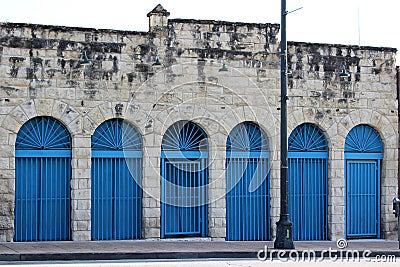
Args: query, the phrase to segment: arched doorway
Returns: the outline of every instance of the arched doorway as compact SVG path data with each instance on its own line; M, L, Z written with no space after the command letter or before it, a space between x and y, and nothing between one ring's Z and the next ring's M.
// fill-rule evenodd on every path
M244 122L234 127L228 137L226 145L226 225L227 232L226 235L226 240L270 240L270 215L269 172L269 146L268 139L264 131L261 130L259 126L251 122Z
M208 172L207 168L208 154L208 143L206 133L196 124L189 121L179 121L168 128L163 138L161 152L161 238L179 236L199 236L203 237L207 235L208 222L207 209L207 194Z
M67 130L60 122L53 118L49 117L35 117L24 124L21 128L17 135L16 144L16 164L15 168L16 172L15 189L15 241L35 241L70 240L70 190L71 168L71 137Z
M324 134L320 128L310 123L298 125L291 133L288 140L288 153L289 211L293 225L293 236L294 240L326 240L327 236L328 200L327 196L328 178L328 143Z
M345 147L345 205L346 209L345 213L346 219L345 235L349 238L380 238L380 170L381 160L383 156L383 145L379 133L374 129L367 125L356 125L349 133L346 138Z
M91 220L92 230L91 234L92 240L108 240L137 239L141 237L142 209L142 190L141 186L142 176L142 139L137 129L129 123L121 119L112 119L103 123L97 128L92 137L92 163L91 176L92 180L91 191L92 206L91 213Z

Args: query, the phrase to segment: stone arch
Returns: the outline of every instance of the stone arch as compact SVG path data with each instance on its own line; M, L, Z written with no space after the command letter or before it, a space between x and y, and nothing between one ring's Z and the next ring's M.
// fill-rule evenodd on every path
M143 136L145 125L144 121L146 118L147 114L140 109L133 112L130 108L131 106L129 102L124 102L118 103L123 105L124 110L121 115L116 114L115 110L116 109L112 107L112 103L107 102L98 105L92 108L83 118L83 129L90 134L93 134L95 130L99 125L105 121L115 118L121 118L126 120L134 124L140 131ZM138 123L139 120L143 123Z
M390 147L396 147L397 143L397 139L395 138L397 131L387 117L379 112L367 109L360 110L355 110L351 112L345 117L341 119L338 123L338 134L342 137L340 147L344 147L345 139L347 135L354 126L361 124L366 124L372 127L377 130L381 137L385 148Z
M330 150L333 148L332 145L332 135L329 130L336 124L330 120L329 124L328 122L324 120L320 122L319 122L314 119L310 118L306 118L306 117L302 115L301 118L294 119L296 115L291 114L289 115L288 116L288 137L292 131L297 127L303 124L307 123L312 124L316 126L320 129L321 129L325 136L328 142L328 150Z
M16 134L25 122L34 117L41 116L47 116L55 118L67 128L69 132L73 135L82 131L82 119L80 113L69 105L64 102L57 100L51 100L31 99L13 108L10 112L2 122L1 127L10 131Z

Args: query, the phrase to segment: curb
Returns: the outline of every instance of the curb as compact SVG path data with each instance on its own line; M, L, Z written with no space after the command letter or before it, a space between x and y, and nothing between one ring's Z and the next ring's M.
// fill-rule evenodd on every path
M141 259L145 260L148 259L187 259L222 258L257 258L257 252L252 251L250 252L158 252L154 253L130 252L125 253L117 252L113 253L109 252L103 253L49 253L5 254L0 254L0 261L73 261L96 260L118 260Z

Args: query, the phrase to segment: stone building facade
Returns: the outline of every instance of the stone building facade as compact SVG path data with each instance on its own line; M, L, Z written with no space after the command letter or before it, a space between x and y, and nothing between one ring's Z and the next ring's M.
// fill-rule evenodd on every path
M159 5L149 15L150 32L137 32L9 23L0 23L0 241L13 241L15 236L16 182L16 140L21 127L31 119L42 116L54 118L66 127L71 136L70 219L70 240L91 240L92 149L91 140L96 129L106 121L119 117L133 124L139 132L143 142L142 183L141 239L156 239L162 237L161 169L161 148L164 135L169 127L178 121L191 121L203 129L208 139L208 175L207 238L225 239L228 222L226 218L226 146L228 135L237 124L248 121L255 123L266 133L269 141L270 164L269 183L270 238L274 238L275 222L279 219L280 61L279 55L278 24L259 24L187 19L168 19L169 13ZM389 48L288 42L289 83L288 88L288 134L305 122L319 127L326 137L328 146L327 187L327 239L334 240L346 236L345 141L350 131L357 125L368 125L378 132L383 144L383 157L380 163L380 178L378 207L380 224L378 237L395 239L397 226L392 210L391 201L398 189L398 101L396 87L395 49ZM349 77L340 77L342 70L351 73ZM86 66L81 63L87 58L93 64Z

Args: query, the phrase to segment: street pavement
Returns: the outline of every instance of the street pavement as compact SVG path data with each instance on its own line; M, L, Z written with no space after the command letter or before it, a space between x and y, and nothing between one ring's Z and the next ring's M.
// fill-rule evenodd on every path
M85 242L73 241L31 242L18 242L0 243L0 264L8 262L43 261L77 261L102 260L157 260L180 259L259 259L270 260L277 257L290 258L301 257L301 252L315 252L316 258L340 257L344 257L347 251L358 251L360 256L375 257L379 256L400 258L400 249L397 241L377 240L352 240L345 242L339 249L336 241L295 241L295 250L283 252L278 255L278 251L273 251L273 241L197 241L181 240L177 241L151 240L136 240L134 241L91 241ZM327 252L332 251L332 255Z
M60 262L44 263L40 262L18 263L12 262L7 266L20 267L26 267L28 263L32 267L40 266L51 267L263 267L267 266L276 267L282 267L293 266L297 267L301 266L308 267L320 267L322 262L285 262L281 261L267 262L251 259L241 259L237 260L221 259L215 259L209 260L203 259L201 260L174 260L144 261L140 261L136 260L107 262L103 261L98 261L90 262L86 261L66 262ZM394 261L388 262L377 262L362 260L356 262L348 261L339 262L341 261L323 260L324 267L358 267L356 266L363 267L398 266L399 263Z

